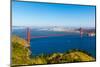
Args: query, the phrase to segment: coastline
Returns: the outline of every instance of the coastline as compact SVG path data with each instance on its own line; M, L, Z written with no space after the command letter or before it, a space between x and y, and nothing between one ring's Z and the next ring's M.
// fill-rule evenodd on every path
M12 41L12 66L21 65L30 65L30 64L34 65L41 64L48 64L63 63L68 63L83 62L93 61L97 60L88 53L83 50L76 49L72 49L63 53L59 53L58 51L58 53L54 53L47 55L42 54L38 56L35 56L31 57L30 49L29 48L22 45L24 43L23 41L27 42L27 41L17 36L14 38L16 39L16 37L19 39L17 40L13 40ZM23 43L18 42L20 41L23 42Z

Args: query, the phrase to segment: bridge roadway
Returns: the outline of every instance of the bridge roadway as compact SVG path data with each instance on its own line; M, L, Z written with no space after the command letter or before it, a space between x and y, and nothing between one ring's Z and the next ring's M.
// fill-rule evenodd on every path
M49 35L45 35L41 36L43 35L39 36L31 36L31 38L44 38L57 36L65 36L67 34L51 34Z

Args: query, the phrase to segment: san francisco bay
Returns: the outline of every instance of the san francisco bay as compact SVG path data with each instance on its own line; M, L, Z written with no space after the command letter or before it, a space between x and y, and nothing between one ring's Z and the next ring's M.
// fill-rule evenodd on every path
M91 37L86 34L85 34L81 37L79 33L75 33L63 32L47 31L38 31L33 29L31 32L31 35L32 37L30 41L30 46L31 46L30 48L33 56L34 55L47 54L51 54L57 52L55 53L60 52L62 53L72 49L77 49L82 50L87 52L94 57L96 57L96 53L95 49L96 51L96 47L95 43L96 45L96 40L95 36L93 36ZM14 34L23 38L26 39L26 31L23 29L14 29L12 33L13 34ZM33 37L40 36L46 36L51 34L56 34L54 35L62 34L64 35L58 36L51 36L45 37L35 38Z

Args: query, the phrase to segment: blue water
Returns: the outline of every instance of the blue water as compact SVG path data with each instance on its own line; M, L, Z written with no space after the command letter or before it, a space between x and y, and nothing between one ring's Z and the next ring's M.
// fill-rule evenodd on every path
M83 37L80 37L80 34L76 33L72 33L58 32L43 31L32 31L31 34L33 36L43 35L54 34L62 34L62 33L67 35L61 36L54 36L43 38L31 38L31 42L30 43L31 47L30 48L33 56L34 55L38 55L43 53L46 54L50 54L56 52L61 52L62 53L67 51L71 49L78 49L83 50L87 52L93 56L94 57L96 57L96 42L95 38L96 40L95 36L91 37L87 36L88 35L83 35ZM15 34L24 38L26 38L26 35L24 30L15 30L14 29L13 34Z

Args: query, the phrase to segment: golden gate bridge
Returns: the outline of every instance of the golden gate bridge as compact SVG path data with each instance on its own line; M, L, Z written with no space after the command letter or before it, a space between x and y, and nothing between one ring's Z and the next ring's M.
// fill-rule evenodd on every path
M31 30L28 26L27 31L27 42L30 43L31 38L45 38L53 36L63 36L67 34L53 34L45 35L35 36L31 36ZM82 28L79 29L80 33L80 37L82 37L84 32Z

